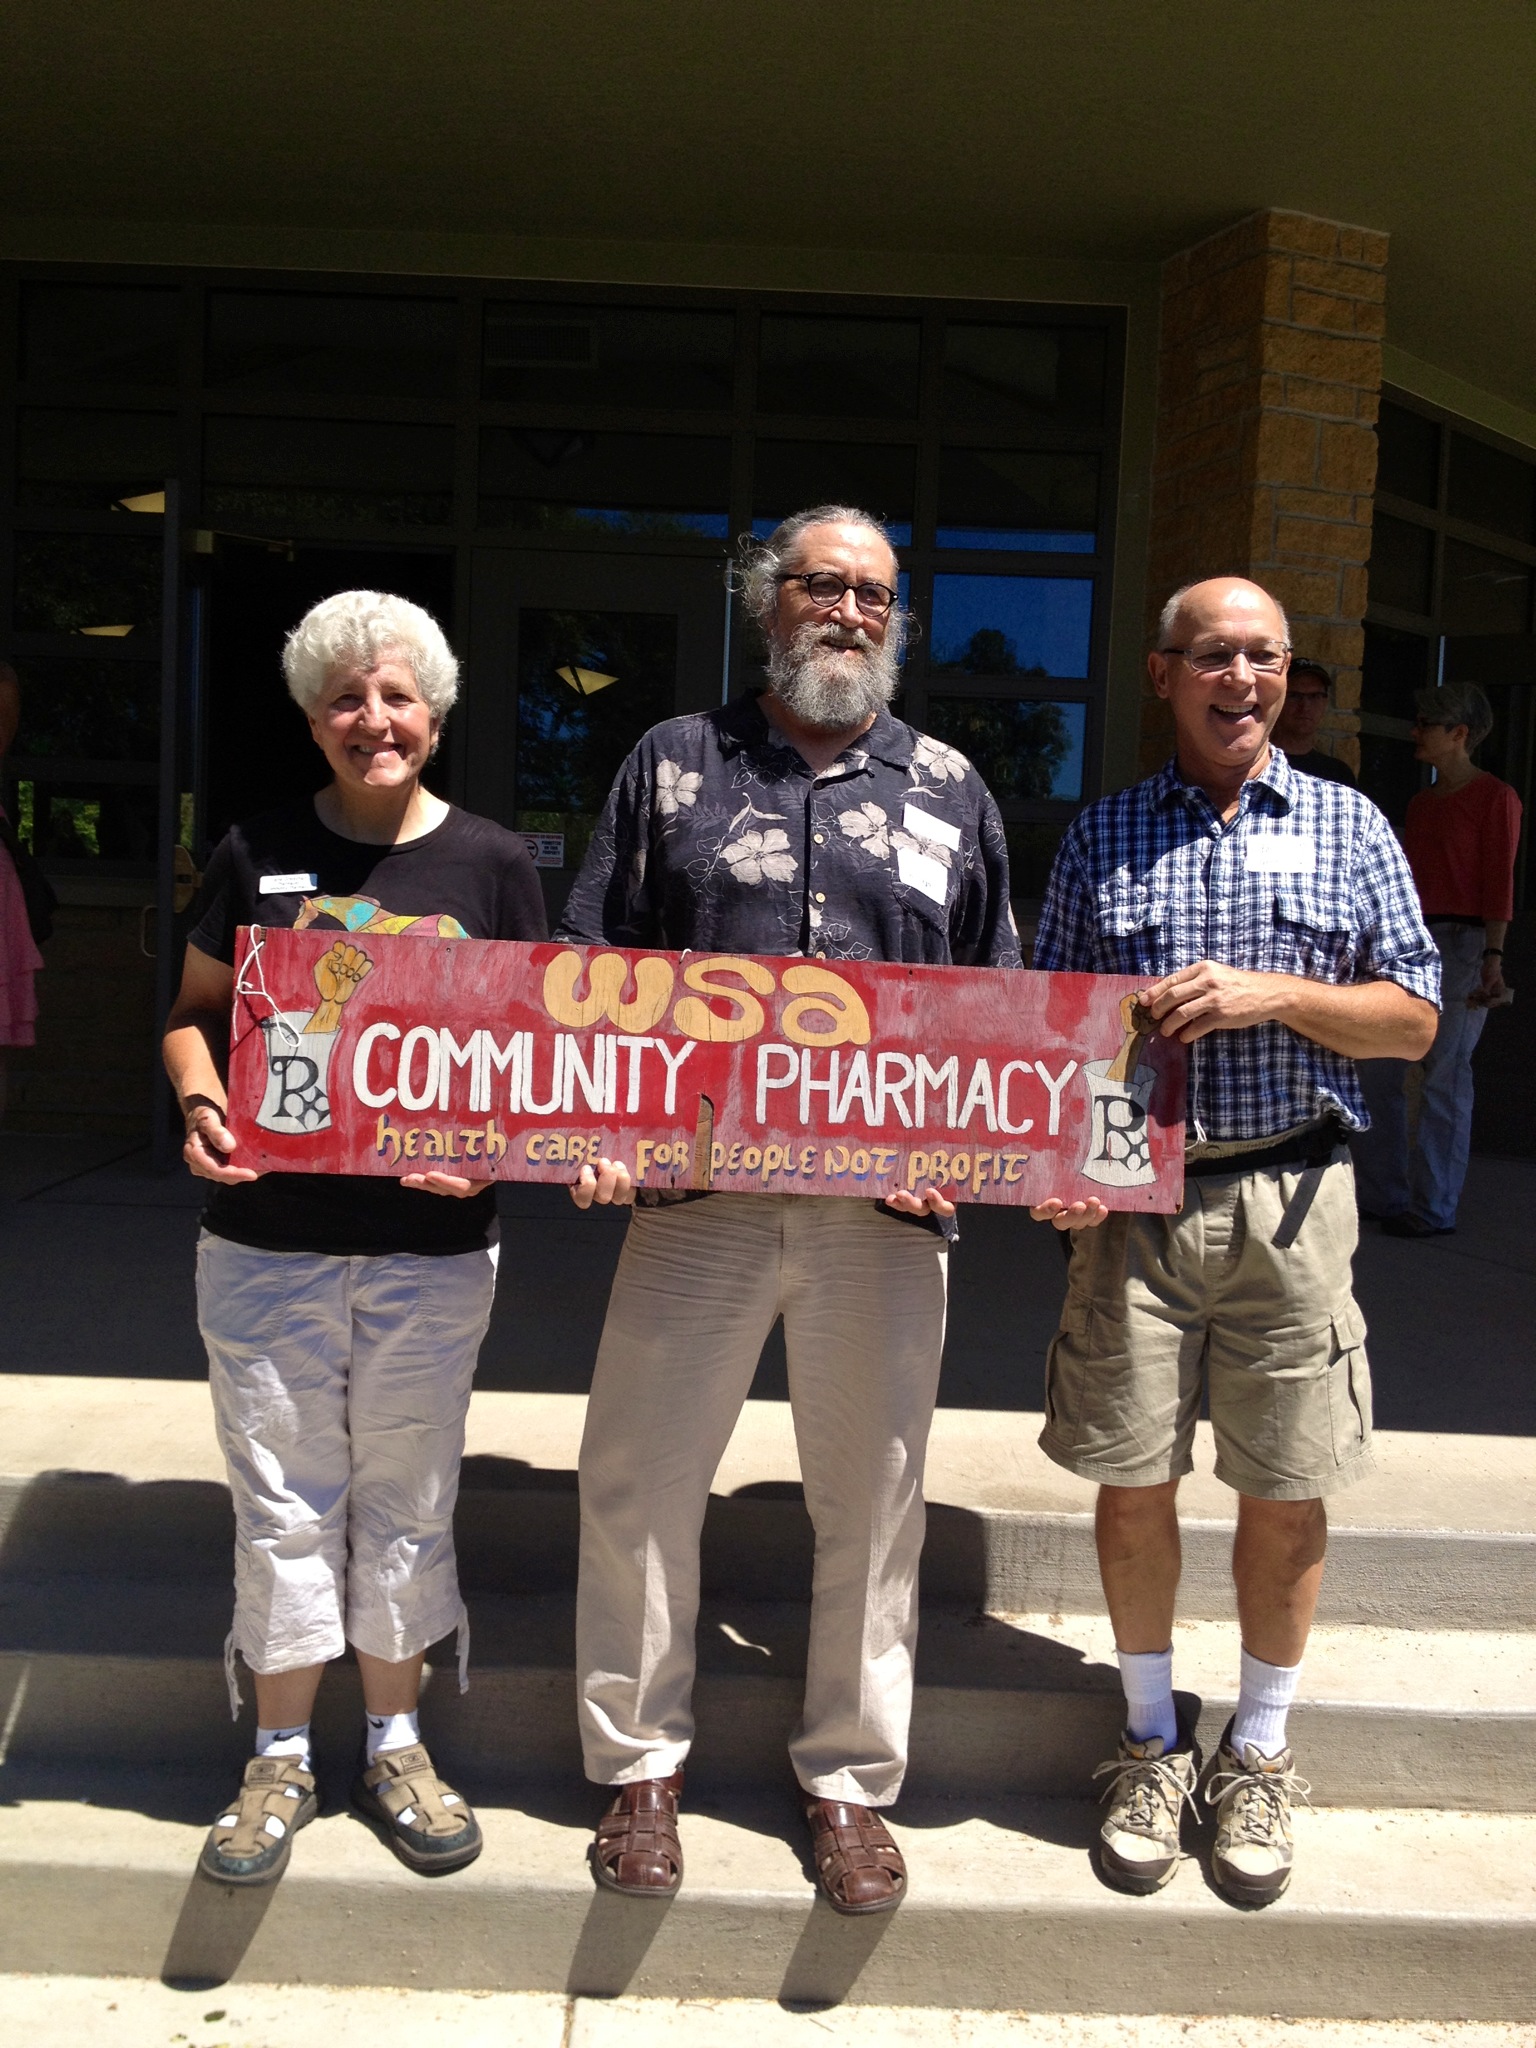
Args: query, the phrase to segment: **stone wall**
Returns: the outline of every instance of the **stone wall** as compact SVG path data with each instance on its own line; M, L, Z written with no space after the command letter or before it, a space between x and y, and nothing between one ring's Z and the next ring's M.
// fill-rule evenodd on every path
M1335 703L1319 743L1358 768L1358 711L1385 310L1387 237L1380 232L1269 209L1249 217L1168 261L1163 270L1158 413L1149 551L1149 641L1162 602L1179 584L1212 574L1244 573L1271 589L1287 609L1296 649L1323 661L1335 675ZM1171 729L1165 706L1147 688L1142 715L1142 768L1155 768L1169 752Z

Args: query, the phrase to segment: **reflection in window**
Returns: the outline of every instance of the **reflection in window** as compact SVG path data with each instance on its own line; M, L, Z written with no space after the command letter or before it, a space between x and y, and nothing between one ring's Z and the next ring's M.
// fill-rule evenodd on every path
M673 713L677 666L677 619L671 615L527 609L520 613L515 821L519 830L564 833L566 868L578 867L619 766L647 729Z
M1431 611L1431 598L1434 536L1432 530L1395 518L1378 510L1373 520L1372 549L1368 566L1369 601L1426 616Z
M518 402L690 409L730 409L733 396L736 322L733 313L679 309L502 302L485 308L483 397Z
M1092 579L943 574L934 577L931 666L978 675L1029 675L1083 678L1088 673L1093 591Z
M604 531L662 537L728 537L730 442L724 438L587 432L579 429L496 429L482 434L480 520L482 525L549 531Z
M1098 458L1090 454L951 448L941 451L937 543L941 547L1090 553L1095 550L1098 501Z
M49 756L146 763L157 761L160 679L158 664L144 662L45 658L22 662L22 715L14 750L19 757Z
M17 533L14 626L20 632L80 633L127 637L114 627L149 639L158 636L162 598L163 552L157 528L154 537L68 533Z
M1451 515L1525 543L1536 541L1536 464L1457 432L1451 435L1448 506Z
M1378 456L1377 489L1432 509L1437 505L1439 488L1440 429L1437 423L1403 407L1384 401L1381 406L1378 428Z
M445 426L353 421L212 417L206 421L204 511L210 519L259 523L421 525L446 524L452 517L453 430Z
M821 415L837 418L864 417L912 418L918 403L921 329L918 322L907 320L766 314L761 319L757 401L758 412Z
M1457 540L1445 540L1441 617L1442 629L1449 634L1523 634L1529 629L1531 601L1532 570L1519 562Z
M18 417L17 502L23 506L100 511L110 510L120 499L160 490L177 467L175 415L167 413L91 411L35 408L22 410Z
M939 695L928 697L927 727L934 735L950 743L970 758L997 799L1082 799L1087 709L1083 703Z
M449 401L455 392L458 308L455 301L363 295L217 291L209 295L206 376L208 385L259 392L333 393Z
M753 501L753 531L763 538L782 520L803 508L834 503L859 507L883 522L898 546L910 544L915 486L915 449L910 446L765 439L756 443Z
M143 867L154 863L157 845L157 793L152 779L139 784L70 779L62 782L28 777L17 782L17 834L37 858L53 861L110 861Z
M952 322L946 327L943 367L943 412L947 423L988 428L1029 425L1049 417L1086 426L1099 424L1103 416L1106 378L1106 333L1099 327L1030 327Z
M1411 721L1415 714L1414 694L1432 681L1431 656L1433 643L1428 637L1367 620L1364 627L1361 709L1368 713Z
M22 288L22 374L25 379L66 383L109 383L170 386L178 381L181 298L176 289L34 284Z

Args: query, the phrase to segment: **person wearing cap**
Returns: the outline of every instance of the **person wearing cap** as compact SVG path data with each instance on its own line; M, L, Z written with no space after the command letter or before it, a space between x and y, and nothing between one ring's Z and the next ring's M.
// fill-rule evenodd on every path
M1417 1129L1410 1144L1406 1095L1407 1066L1400 1060L1368 1061L1362 1071L1372 1126L1353 1140L1360 1211L1393 1236L1412 1239L1453 1234L1469 1156L1474 1093L1472 1061L1491 1004L1505 999L1504 943L1513 907L1513 874L1523 812L1513 787L1476 765L1471 754L1492 729L1493 713L1485 693L1472 683L1455 683L1417 693L1414 729L1416 758L1434 771L1434 782L1411 798L1405 819L1404 844L1428 925L1442 958L1444 993L1439 1028L1424 1061Z
M1320 662L1293 656L1287 676L1285 700L1271 736L1272 744L1282 749L1292 767L1308 774L1357 786L1357 778L1344 762L1318 748L1316 739L1324 715L1331 702L1332 678Z

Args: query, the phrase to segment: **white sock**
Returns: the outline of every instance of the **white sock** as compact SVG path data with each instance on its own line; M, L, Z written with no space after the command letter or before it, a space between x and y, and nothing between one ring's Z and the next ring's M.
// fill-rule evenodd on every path
M1240 1663L1240 1691L1231 1740L1232 1751L1241 1760L1250 1744L1267 1757L1274 1757L1286 1748L1286 1717L1297 1690L1301 1664L1286 1668L1263 1662L1243 1648Z
M373 1765L381 1751L393 1751L415 1746L420 1742L418 1713L379 1715L366 1714L366 1761L369 1766Z
M1175 1749L1178 1737L1177 1717L1172 1689L1172 1646L1168 1650L1158 1653L1117 1653L1127 1705L1127 1731L1133 1740L1144 1741L1154 1737L1162 1737L1165 1753Z
M275 1755L294 1758L305 1771L311 1769L310 1742L310 1723L277 1728L257 1727L254 1753L259 1756Z

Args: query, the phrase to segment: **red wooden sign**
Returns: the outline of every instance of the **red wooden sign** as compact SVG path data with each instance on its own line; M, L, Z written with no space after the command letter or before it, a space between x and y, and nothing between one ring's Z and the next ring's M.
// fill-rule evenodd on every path
M1182 1200L1185 1054L1175 1042L1141 1034L1128 978L615 949L259 927L239 933L228 1122L240 1141L240 1162L267 1170L397 1175L436 1168L477 1177L566 1182L598 1156L623 1158L644 1187L880 1196L933 1183L966 1200L1011 1204L1097 1195L1111 1207L1173 1212Z

